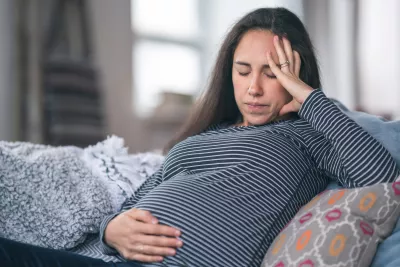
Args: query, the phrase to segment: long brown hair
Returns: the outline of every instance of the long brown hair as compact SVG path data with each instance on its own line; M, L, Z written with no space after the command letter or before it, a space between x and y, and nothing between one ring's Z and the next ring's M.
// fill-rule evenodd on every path
M164 152L170 150L174 145L188 137L202 132L212 125L223 123L234 124L240 118L241 114L236 104L234 96L234 90L232 80L232 70L233 58L236 48L244 34L251 30L267 30L281 37L285 36L291 42L292 48L300 54L302 64L300 72L300 79L313 88L320 88L321 86L318 64L309 35L300 19L292 12L284 8L260 8L249 13L242 18L235 24L227 35L219 51L207 88L199 98L195 104L189 118L177 136L165 147Z

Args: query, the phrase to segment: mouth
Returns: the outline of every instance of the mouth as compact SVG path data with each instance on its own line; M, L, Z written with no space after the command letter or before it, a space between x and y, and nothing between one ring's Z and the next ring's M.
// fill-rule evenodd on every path
M258 103L245 103L247 106L249 110L254 111L258 111L263 109L269 105L266 105Z
M252 107L261 107L259 108L264 107L268 106L268 105L257 103L245 103L247 106Z

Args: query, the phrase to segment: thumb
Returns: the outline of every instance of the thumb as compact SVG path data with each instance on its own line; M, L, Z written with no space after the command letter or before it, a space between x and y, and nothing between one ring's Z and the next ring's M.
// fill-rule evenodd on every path
M157 218L152 215L149 211L137 209L136 210L135 208L128 211L128 215L134 219L138 221L145 222L143 223L157 224L158 222Z

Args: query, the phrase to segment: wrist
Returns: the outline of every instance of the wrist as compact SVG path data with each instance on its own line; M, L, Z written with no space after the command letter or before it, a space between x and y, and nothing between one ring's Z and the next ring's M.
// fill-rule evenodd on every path
M304 92L301 97L300 104L303 104L306 100L311 94L311 93L315 90L310 87L309 89L304 90Z
M99 234L100 240L100 248L103 253L107 255L113 255L117 254L117 250L115 249L115 245L111 240L114 234L113 235L114 230L113 229L109 227L112 220L119 214L113 214L109 216L103 219L103 220L100 227L100 236Z
M112 226L112 221L110 221L110 222L107 226L104 232L103 241L104 243L112 248L114 248L114 244L112 240L113 239Z

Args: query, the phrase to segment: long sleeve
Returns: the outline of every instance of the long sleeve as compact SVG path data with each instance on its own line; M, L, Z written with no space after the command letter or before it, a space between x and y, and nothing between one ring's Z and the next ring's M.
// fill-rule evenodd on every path
M114 214L112 214L104 218L100 226L100 236L101 246L100 248L104 254L111 255L119 254L116 250L107 245L104 240L105 229L110 221L123 212L128 210L134 207L137 202L150 191L162 182L163 178L163 167L162 167L157 171L142 184L133 196L125 201L120 211Z
M313 159L320 170L330 177L337 180L346 187L357 187L370 185L378 183L391 182L399 175L399 171L396 166L395 162L389 153L382 145L351 119L341 112L339 108L330 100L327 98L321 90L315 90L309 96L303 104L298 114L302 118L309 123L298 126L303 134L303 138Z

